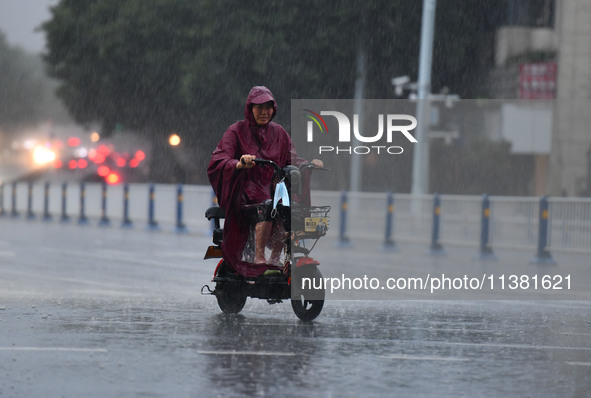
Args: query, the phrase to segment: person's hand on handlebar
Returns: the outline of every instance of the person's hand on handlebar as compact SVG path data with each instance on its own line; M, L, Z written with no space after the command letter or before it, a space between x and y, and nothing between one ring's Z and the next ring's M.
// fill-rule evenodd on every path
M322 168L324 167L324 164L322 160L318 159L314 159L309 163L315 167Z
M236 165L236 169L251 168L255 166L254 158L255 160L257 156L246 154L242 155L239 161Z

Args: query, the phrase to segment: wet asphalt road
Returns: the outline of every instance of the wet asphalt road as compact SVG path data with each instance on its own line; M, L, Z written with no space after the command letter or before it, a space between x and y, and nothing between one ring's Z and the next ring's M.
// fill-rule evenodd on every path
M1 218L0 223L0 397L247 397L251 396L292 397L406 396L411 397L591 397L591 306L589 301L485 301L463 300L444 301L366 300L327 301L323 312L313 324L298 322L288 303L269 305L265 301L249 300L240 316L221 315L213 297L199 295L199 288L209 281L216 262L200 260L209 241L205 236L146 231L139 227L132 231L109 227L67 225Z

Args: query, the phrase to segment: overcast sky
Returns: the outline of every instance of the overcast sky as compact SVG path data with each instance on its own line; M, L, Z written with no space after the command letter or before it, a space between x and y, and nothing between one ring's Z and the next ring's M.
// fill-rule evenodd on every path
M44 50L45 42L43 33L34 31L45 21L50 17L49 7L57 3L59 0L0 0L0 29L5 35L9 44L18 46L30 52L38 53Z

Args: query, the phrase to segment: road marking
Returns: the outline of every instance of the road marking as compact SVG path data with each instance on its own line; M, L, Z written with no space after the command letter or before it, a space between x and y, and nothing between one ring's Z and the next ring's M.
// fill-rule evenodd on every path
M238 325L243 326L260 326L264 327L273 326L278 326L289 327L293 326L298 327L308 327L313 325L303 324L296 324L288 322L284 323L248 323L244 322L246 323L241 323Z
M111 283L98 282L90 279L78 279L69 277L65 277L53 275L44 275L37 272L18 271L12 270L3 270L3 274L4 273L10 274L16 276L30 278L30 280L34 280L34 278L62 282L70 283L78 285L96 286L100 288L108 288L114 290L125 290L121 284Z
M64 347L0 347L0 351L30 351L53 352L89 352L93 353L94 352L108 352L108 350L103 348L86 348Z
M478 343L456 342L444 342L430 341L429 343L433 343L437 344L458 346L479 347L504 348L526 349L545 350L574 350L591 351L591 347L573 347L553 346L549 346L539 345L541 346L522 344L514 344L492 343Z
M392 359L410 360L427 361L446 361L467 362L472 360L467 358L450 357L446 357L424 356L419 356L397 355L384 355L382 356L378 356L379 358Z
M566 364L574 366L591 366L591 362L573 362L567 361Z
M565 333L560 333L561 335L570 336L591 336L591 333L587 333L571 332L563 332Z
M196 351L200 354L207 355L240 355L263 356L295 356L296 354L289 352L282 352L260 351Z

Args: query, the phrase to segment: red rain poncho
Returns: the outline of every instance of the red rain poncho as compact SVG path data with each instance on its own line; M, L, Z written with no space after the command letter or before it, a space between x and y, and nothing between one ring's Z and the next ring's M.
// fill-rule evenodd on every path
M254 266L241 260L243 250L249 236L249 221L241 209L241 205L261 203L271 198L270 189L273 172L272 167L260 166L243 169L236 169L236 165L242 155L247 154L274 161L282 168L292 162L292 140L283 127L271 121L265 126L256 125L252 111L252 105L274 101L272 120L277 111L276 102L269 89L263 86L256 86L251 89L247 99L244 111L245 119L230 126L213 152L208 168L209 180L217 197L219 206L226 211L222 248L224 260L240 274L247 277L259 275L274 266Z

